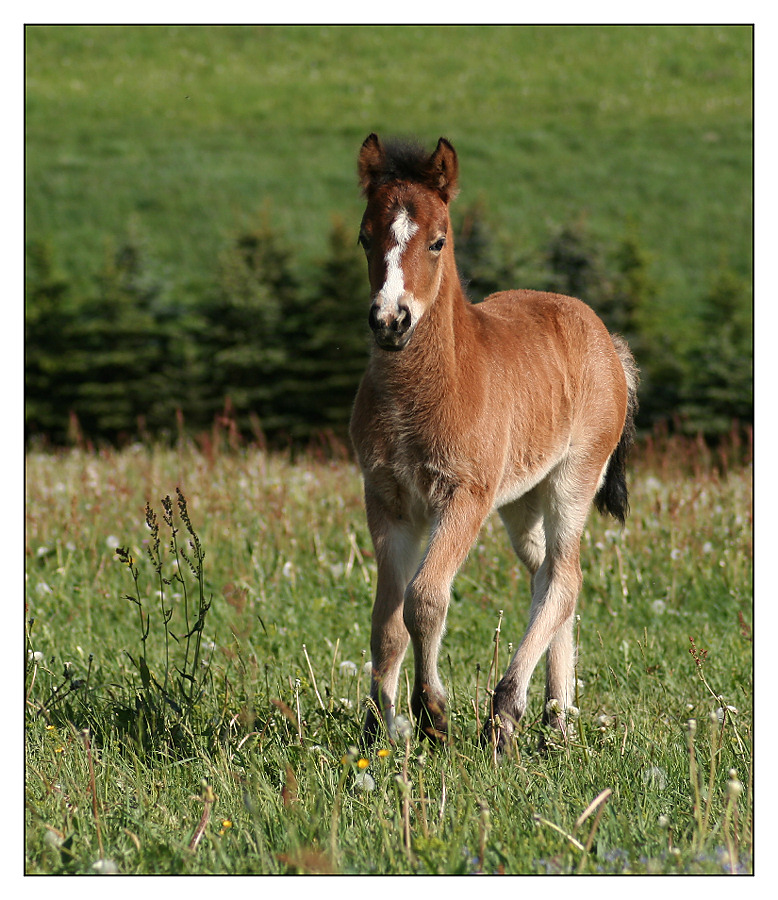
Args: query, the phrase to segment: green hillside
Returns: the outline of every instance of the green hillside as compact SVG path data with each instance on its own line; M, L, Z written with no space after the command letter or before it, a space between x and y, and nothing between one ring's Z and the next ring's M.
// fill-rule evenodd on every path
M61 251L62 264L76 272L93 267L105 237L135 226L148 237L156 254L183 279L212 264L226 233L242 218L267 204L279 224L305 252L323 251L330 214L359 215L353 158L367 132L416 134L428 143L445 133L461 153L463 200L479 196L517 241L539 240L551 225L585 214L595 230L608 235L634 223L669 283L686 289L724 258L742 272L749 272L751 225L751 31L734 27L105 27L36 27L27 30L27 159L28 237L49 237Z

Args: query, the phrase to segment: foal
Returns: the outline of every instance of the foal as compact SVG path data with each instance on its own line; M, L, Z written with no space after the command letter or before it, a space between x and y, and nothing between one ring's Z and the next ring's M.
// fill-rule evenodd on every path
M623 522L628 509L624 462L632 439L638 375L626 342L608 332L593 310L576 298L525 290L500 292L475 305L466 299L457 271L448 206L457 192L458 160L452 145L442 138L431 156L413 145L383 146L374 133L362 145L358 162L359 179L367 201L359 237L367 258L372 301L368 318L376 344L356 398L350 432L363 474L367 520L377 560L377 589L372 618L372 702L364 729L369 741L378 731L377 710L391 735L400 668L409 640L413 642L415 675L411 706L420 728L429 738L447 738L446 696L438 672L438 656L453 580L490 512L498 509L516 553L531 573L532 601L528 628L493 696L492 711L484 736L503 748L526 709L529 679L542 654L546 652L546 722L564 730L564 711L572 704L574 663L573 618L582 580L579 558L580 539L591 503Z

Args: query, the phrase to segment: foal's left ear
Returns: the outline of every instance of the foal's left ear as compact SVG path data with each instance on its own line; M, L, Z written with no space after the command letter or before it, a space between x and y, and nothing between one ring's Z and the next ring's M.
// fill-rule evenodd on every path
M452 145L445 138L441 137L435 150L430 158L429 162L434 182L433 186L447 204L456 197L458 190L457 182L458 178L458 162L456 153Z

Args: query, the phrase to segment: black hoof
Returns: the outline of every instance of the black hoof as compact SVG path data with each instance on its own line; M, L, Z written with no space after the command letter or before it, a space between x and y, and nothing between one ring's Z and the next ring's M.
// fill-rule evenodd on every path
M448 742L449 736L449 724L444 701L424 691L421 695L412 697L411 708L416 721L419 734L432 742L438 744L444 744Z

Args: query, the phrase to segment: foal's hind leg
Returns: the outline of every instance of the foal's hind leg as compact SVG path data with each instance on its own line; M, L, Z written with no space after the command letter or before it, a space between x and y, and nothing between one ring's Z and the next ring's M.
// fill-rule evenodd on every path
M559 476L549 480L544 487L543 520L546 554L533 579L533 595L528 628L505 674L495 689L493 700L493 716L484 736L490 742L494 737L502 747L526 709L527 691L531 675L542 655L547 652L546 702L556 700L562 715L552 712L547 721L558 727L564 726L564 710L573 703L574 653L572 626L575 607L582 580L579 559L580 538L596 484L596 476L586 477L580 472L577 483ZM515 546L519 543L514 533L512 540Z

